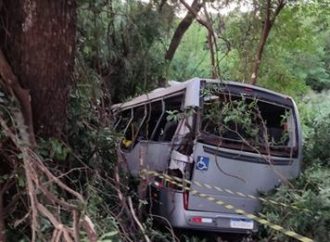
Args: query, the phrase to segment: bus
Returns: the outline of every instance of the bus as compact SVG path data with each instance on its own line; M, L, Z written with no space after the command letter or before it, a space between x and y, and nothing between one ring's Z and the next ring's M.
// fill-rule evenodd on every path
M148 211L158 217L163 217L173 228L244 234L257 231L258 226L255 221L206 199L190 191L194 190L249 213L257 213L261 206L260 201L252 198L260 196L260 192L268 192L280 184L298 176L302 157L302 137L297 106L292 98L263 88L242 83L198 78L194 78L183 83L171 81L169 87L157 89L126 102L113 105L111 108L115 118L114 128L124 136L118 147L119 161L122 168L132 176L137 178L143 169L157 172L181 179L189 189L185 189L158 176L147 176L141 183L147 184L139 190L139 194L148 202ZM248 194L251 196L239 196L239 194ZM210 186L201 186L197 184L207 184ZM216 187L223 189L209 189Z

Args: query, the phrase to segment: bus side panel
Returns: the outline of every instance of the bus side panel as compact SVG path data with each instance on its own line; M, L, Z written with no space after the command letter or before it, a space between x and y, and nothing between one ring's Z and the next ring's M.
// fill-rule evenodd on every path
M158 171L164 171L168 167L169 155L171 148L171 143L169 142L140 141L139 141L132 150L128 151L123 151L122 153L126 160L130 174L134 176L139 176L139 173L142 168Z
M292 178L298 174L299 168L299 160L294 158L290 164L287 158L282 158L283 162L288 161L288 165L275 165L271 166L267 164L261 164L253 161L253 159L258 160L258 154L249 154L252 161L243 161L238 157L244 152L231 150L231 152L237 152L236 159L223 157L205 152L205 147L221 150L198 142L195 147L194 159L195 163L192 180L192 184L191 188L198 191L209 195L215 198L223 201L236 207L251 212L258 210L260 205L258 200L233 194L226 192L220 192L215 189L210 189L203 187L197 186L194 181L215 186L235 192L239 192L255 196L258 196L258 191L268 191L272 189L281 182L281 177ZM190 195L188 209L193 210L221 212L229 213L234 212L207 200L194 195ZM197 163L202 159L206 166Z

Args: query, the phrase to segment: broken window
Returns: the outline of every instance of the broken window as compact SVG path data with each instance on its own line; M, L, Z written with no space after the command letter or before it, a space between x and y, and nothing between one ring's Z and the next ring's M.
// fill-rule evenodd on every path
M163 113L165 113L165 109L163 106L166 104L161 100L150 103L149 106L149 111L150 109L148 120L146 123L145 128L147 135L147 139L152 139L153 132L157 126L157 125L160 121L162 117Z
M177 115L181 112L183 100L183 95L179 95L179 96L172 97L165 99L164 100L165 108L165 112L161 115L153 134L152 140L157 141L171 141L175 132L177 128L178 123L178 119L174 117L173 116L173 115ZM151 118L153 117L152 115Z
M292 108L282 105L264 100L260 100L256 97L247 97L243 95L222 92L218 93L212 92L204 97L204 103L202 112L201 127L203 141L207 143L211 143L218 146L223 146L236 149L244 149L255 152L267 153L269 151L274 153L283 152L289 154L291 149L296 145L295 130L295 124L293 120Z
M115 129L117 132L124 133L127 127L129 122L130 122L132 116L132 112L131 109L130 109L122 111L117 115L119 116L118 120L115 125Z

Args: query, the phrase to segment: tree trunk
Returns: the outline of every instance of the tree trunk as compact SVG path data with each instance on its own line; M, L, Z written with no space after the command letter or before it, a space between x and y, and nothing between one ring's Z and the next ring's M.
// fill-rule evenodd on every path
M172 60L177 49L180 43L182 38L192 23L195 18L195 15L190 11L188 11L184 18L181 21L176 29L174 34L171 40L169 47L166 52L165 56L165 60L167 61L171 61ZM194 0L191 6L192 9L197 13L199 12L202 6L202 3L198 0Z
M267 1L266 13L264 21L263 29L259 43L255 57L251 78L251 84L255 85L257 81L259 68L260 66L262 56L264 48L265 45L267 40L272 26L270 20L270 0Z
M251 85L255 85L257 81L259 70L265 45L267 41L270 32L273 26L273 24L276 18L285 5L286 4L285 0L278 0L276 8L275 10L272 14L271 8L272 10L272 2L271 0L267 0L265 9L265 13L263 28L256 53L255 58L253 65L251 79Z
M194 13L192 11L188 11L184 18L181 21L176 29L172 38L169 46L165 54L166 68L165 68L167 73L169 66L182 39L185 33L193 22L196 17L196 15L200 10L202 6L202 3L198 0L194 0L189 8L193 9ZM158 81L158 86L162 87L166 86L166 73L165 75L160 77Z
M213 29L210 17L206 9L205 2L202 3L202 6L204 6L205 14L205 20L201 18L198 16L198 12L200 9L193 8L193 5L189 6L187 2L184 0L180 0L181 3L186 7L190 14L192 14L198 22L200 24L206 28L208 32L208 37L207 37L209 49L210 49L211 67L211 72L212 78L218 78L220 73L218 60L217 55L217 49L218 51L216 40L217 38L213 30Z
M1 11L2 21L3 25L1 29L0 42L8 61L19 80L22 88L30 90L32 109L33 123L36 134L45 137L60 137L63 133L66 121L66 110L70 85L74 64L76 24L76 0L58 0L54 1L44 0L3 0L3 6Z

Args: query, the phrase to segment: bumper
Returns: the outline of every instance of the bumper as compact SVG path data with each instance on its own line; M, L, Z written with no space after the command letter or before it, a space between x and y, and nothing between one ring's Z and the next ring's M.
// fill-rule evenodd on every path
M254 221L249 219L242 215L231 213L208 212L204 211L192 210L188 210L184 209L183 202L183 195L181 192L177 192L171 191L166 189L166 191L162 190L159 194L159 199L156 203L154 202L152 206L153 207L152 212L154 214L159 215L167 219L174 228L185 229L190 229L204 231L222 232L246 234L256 232L258 229L258 224Z

